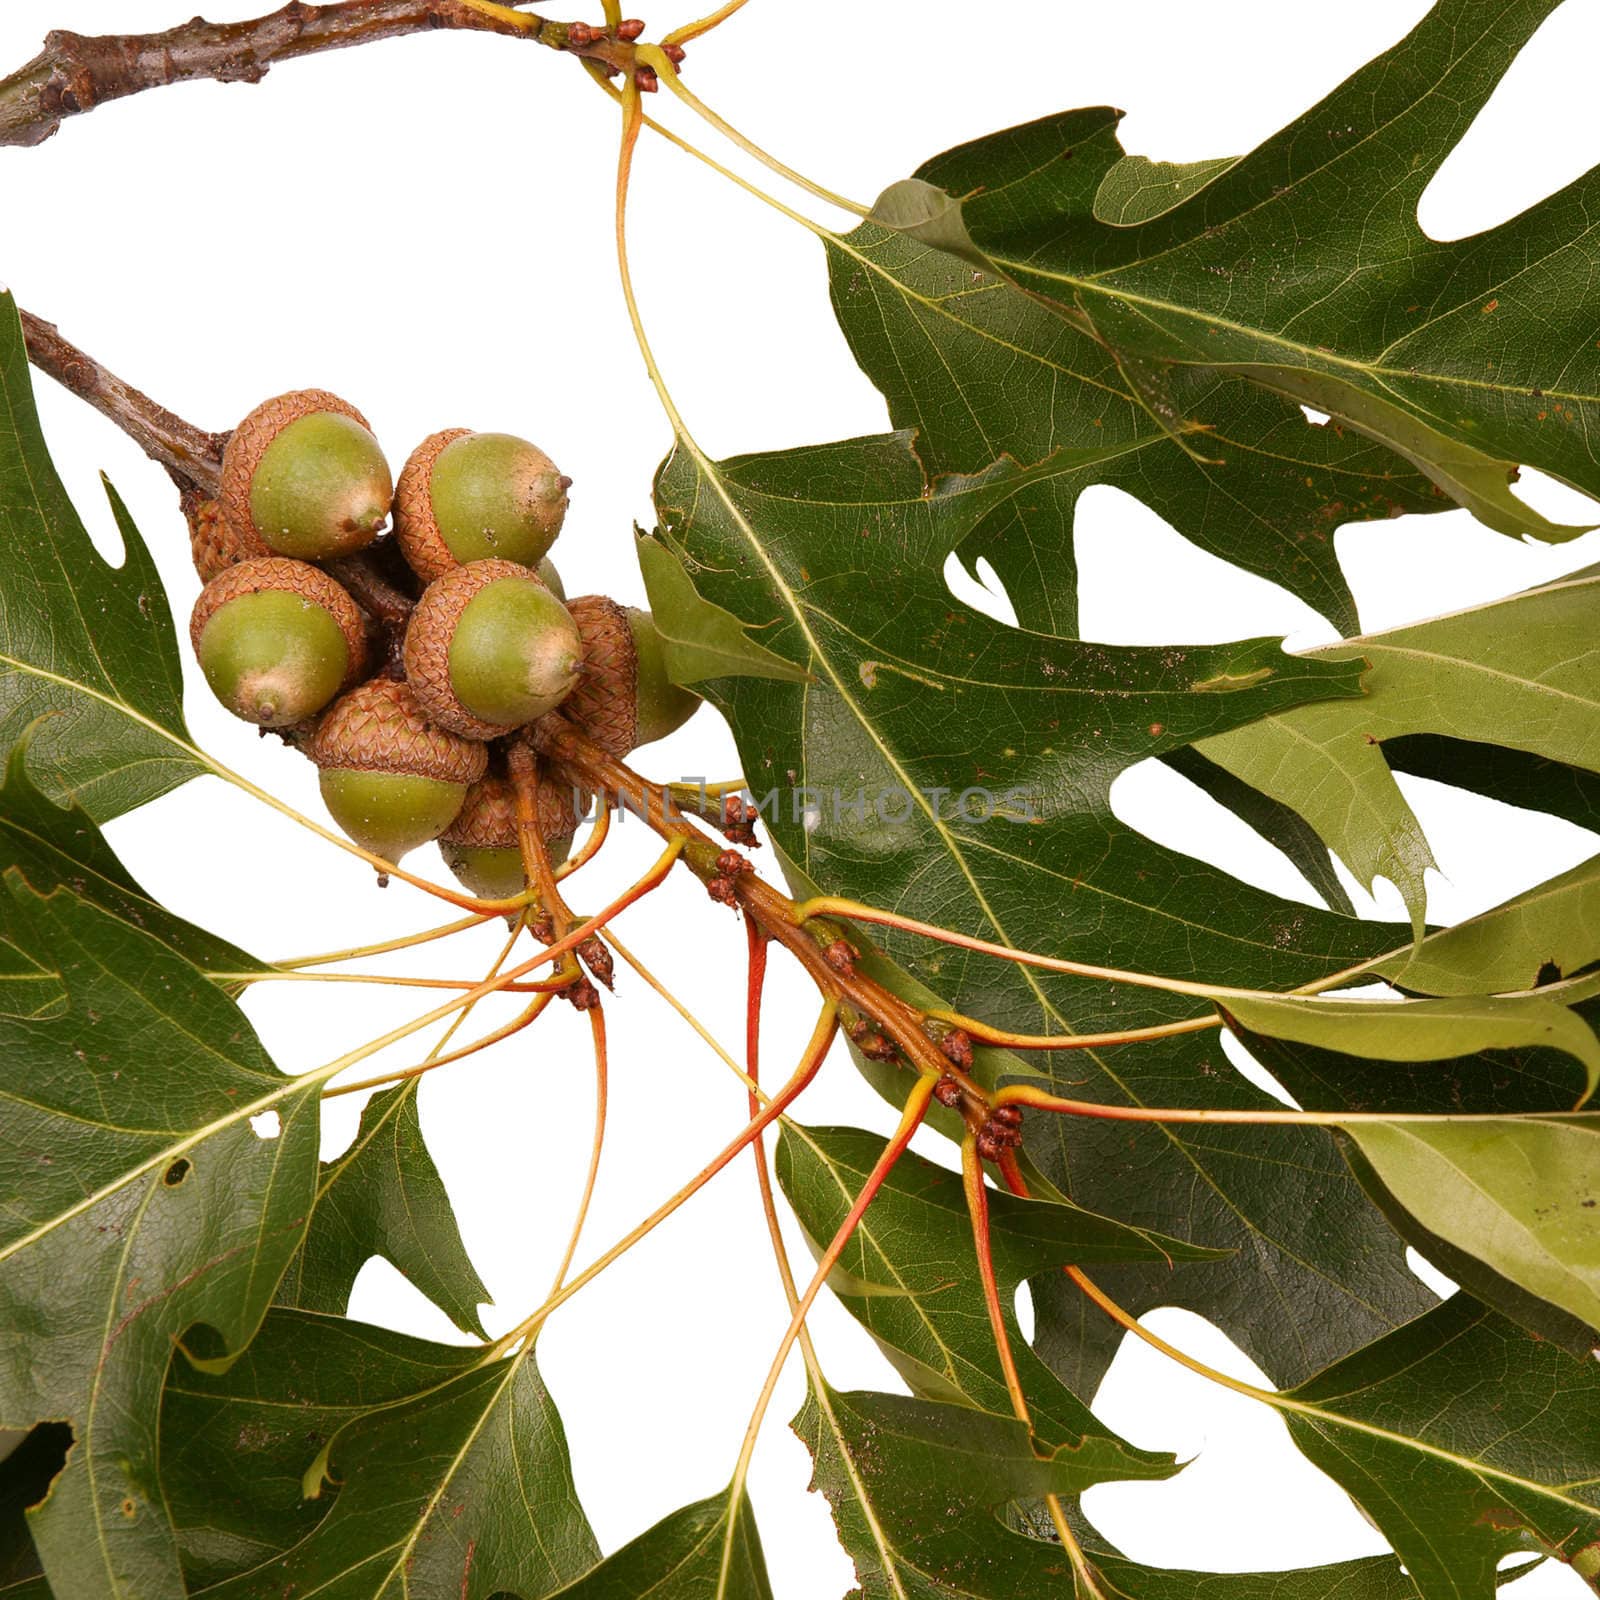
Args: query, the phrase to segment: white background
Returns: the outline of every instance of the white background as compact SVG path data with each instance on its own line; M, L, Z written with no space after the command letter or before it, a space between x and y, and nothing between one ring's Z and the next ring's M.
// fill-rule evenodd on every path
M422 436L446 425L511 430L538 439L576 480L571 521L556 554L570 590L642 600L629 542L668 436L622 316L609 231L617 116L573 62L501 39L437 34L281 66L263 86L173 88L96 112L37 151L0 151L0 280L114 369L201 425L226 427L266 395L311 384L339 390L367 412L397 465ZM1337 8L1264 0L865 4L757 0L691 55L692 84L730 119L799 169L861 200L958 140L1075 104L1119 103L1129 149L1172 160L1236 153L1256 143L1401 34L1426 11L1422 0L1347 0ZM785 1316L746 1160L550 1322L539 1359L567 1419L581 1494L607 1550L725 1481ZM647 135L639 157L634 222L636 276L660 358L690 425L717 455L875 431L886 415L831 321L820 248L804 232ZM1295 1455L1274 1416L1199 1382L1137 1345L1122 1352L1096 1407L1134 1442L1195 1460L1174 1482L1097 1488L1087 1508L1128 1553L1154 1563L1216 1569L1275 1569L1370 1553L1383 1546L1338 1489ZM424 1126L504 1329L541 1299L564 1241L587 1153L591 1080L585 1023L557 1006L533 1035L426 1080ZM344 947L444 920L426 897L400 885L380 894L361 865L207 778L109 830L136 875L183 913L271 958ZM744 1120L742 1087L660 1002L627 977L612 1007L613 1119L602 1184L579 1260L593 1256L688 1175ZM1600 53L1600 5L1570 0L1543 29L1424 198L1424 226L1450 238L1491 226L1600 160L1591 71ZM1307 643L1328 630L1287 594L1197 553L1137 502L1101 488L1080 509L1085 635L1118 642L1205 641L1278 630ZM1515 545L1456 514L1344 529L1337 544L1370 629L1469 603L1600 559L1600 534L1556 550ZM1587 856L1591 835L1408 780L1445 872L1432 884L1436 919L1470 914ZM45 382L40 401L56 457L97 539L116 550L96 472L110 471L155 550L181 623L197 590L171 488L110 426ZM752 1480L776 1592L785 1600L843 1594L851 1578L787 1421L801 1395L796 1361L772 1411ZM732 1047L741 1035L742 934L687 882L628 914L618 930ZM282 983L258 988L245 1006L285 1070L317 1065L425 1006L402 991ZM1293 897L1310 894L1281 858L1162 769L1121 781L1117 809L1146 830ZM173 0L11 0L0 12L0 64L20 64L52 25L99 31L164 28L188 14ZM222 714L191 673L188 713L200 743L304 809L319 815L311 767ZM356 1314L443 1339L459 1336L395 1271L373 1262L357 1285ZM824 1303L813 1318L827 1370L838 1387L893 1385L889 1369L846 1315ZM652 775L734 776L730 742L709 711L641 762ZM807 1120L888 1127L892 1119L839 1054L805 1104ZM768 1072L785 1072L812 1020L804 985L776 961L769 1011ZM596 908L654 854L633 823L575 885L580 907ZM1155 1313L1150 1324L1216 1363L1264 1382L1222 1337L1186 1313ZM435 974L477 976L498 940L489 932L432 955ZM1529 496L1558 518L1592 520L1576 495L1535 482ZM1532 1598L1581 1592L1566 1569L1540 1572L1517 1592ZM349 1139L357 1107L333 1103L327 1150ZM712 141L669 104L656 107L686 133Z

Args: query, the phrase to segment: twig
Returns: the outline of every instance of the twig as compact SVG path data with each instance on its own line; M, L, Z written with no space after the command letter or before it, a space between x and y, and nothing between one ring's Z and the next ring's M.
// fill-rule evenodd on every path
M608 32L528 15L520 25L488 15L457 0L348 0L313 6L293 0L268 16L232 23L210 23L199 17L160 33L89 36L58 29L47 34L41 54L0 82L0 145L34 146L55 134L66 119L151 88L195 81L258 83L274 65L294 58L432 30L477 31L527 39L590 59L603 67L631 74L635 67L634 45Z
M197 502L216 498L219 491L222 459L229 434L202 431L130 385L60 334L56 326L25 310L19 310L30 363L107 417L168 472L180 491L186 514L193 514ZM370 616L388 641L389 656L395 657L414 603L385 574L376 549L332 560L325 565Z
M691 823L655 788L555 714L539 723L536 741L562 781L588 791L620 798L666 840L682 842L682 859L708 886L719 880L730 884L731 901L770 938L790 951L824 994L836 997L842 1006L868 1019L920 1071L954 1078L974 1102L987 1103L987 1096L960 1067L950 1062L923 1028L924 1014L850 966L831 965L826 943L819 941L820 922L802 926L791 899L750 871L728 880L721 867L727 850Z
M213 498L218 490L221 456L227 435L207 433L193 426L137 390L60 335L56 327L25 310L20 313L30 362L111 420L172 476L181 489L193 489ZM3 92L0 88L0 105L3 109Z

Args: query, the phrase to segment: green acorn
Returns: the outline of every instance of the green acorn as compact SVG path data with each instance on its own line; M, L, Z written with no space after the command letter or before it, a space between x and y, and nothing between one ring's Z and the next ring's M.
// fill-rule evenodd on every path
M578 681L584 648L573 618L531 569L505 560L483 560L456 567L428 587L411 616L404 643L404 669L426 715L439 726L473 739L493 739L538 718L562 703Z
M409 563L425 583L434 581L458 565L485 559L504 559L535 568L558 536L568 507L567 491L571 482L536 445L511 435L452 429L434 434L412 454L401 474L396 497L396 534Z
M270 557L230 565L204 587L191 616L190 637L203 672L216 697L237 716L263 727L282 728L298 723L322 709L340 689L360 676L367 658L364 616L350 595L329 574L300 562Z
M359 845L393 863L418 846L438 837L461 811L469 786L483 776L488 757L484 747L429 724L408 684L381 677L367 682L336 701L320 722L307 752L320 768L321 793L335 821Z
M518 835L514 790L507 779L489 775L470 788L461 812L439 838L440 851L448 867L471 893L485 899L508 899L523 892L527 882ZM536 800L538 824L553 866L565 861L578 820L569 791L541 776Z
M309 561L321 561L352 553L372 543L387 521L394 493L390 469L364 417L346 402L323 390L293 392L265 402L248 416L230 438L224 452L220 496L222 520L241 542L257 541L273 552Z
M620 758L640 746L664 737L683 725L700 705L699 697L672 682L667 673L661 637L648 611L623 607L603 596L584 596L571 601L568 607L584 641L584 677L563 708L563 715L610 755Z
M538 562L536 570L540 578L555 596L564 603L567 597L564 584L553 562L546 556Z

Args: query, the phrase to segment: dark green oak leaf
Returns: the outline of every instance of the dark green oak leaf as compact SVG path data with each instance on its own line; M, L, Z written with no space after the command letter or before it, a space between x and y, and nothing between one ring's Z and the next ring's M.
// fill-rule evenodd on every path
M814 1454L813 1487L826 1495L856 1570L861 1600L1015 1600L1018 1596L1073 1595L1082 1600L1305 1600L1415 1600L1415 1591L1392 1556L1279 1573L1207 1573L1146 1568L1085 1539L1087 1574L1080 1576L1060 1543L1019 1532L1001 1519L1008 1502L1074 1492L1083 1486L1069 1448L1038 1455L1025 1427L1014 1418L883 1394L841 1393L813 1384L794 1428Z
M339 1600L397 1600L409 1596L448 1596L450 1600L544 1600L592 1568L600 1553L578 1502L562 1422L538 1372L530 1342L506 1356L422 1346L351 1323L327 1320L314 1335L310 1321L291 1325L287 1336L306 1343L306 1357L335 1343L332 1379L307 1379L314 1419L329 1415L327 1402L341 1396L344 1415L360 1408L321 1449L304 1454L306 1492L333 1497L331 1505L298 1542L260 1565L199 1591L214 1600L280 1600L284 1595L313 1594ZM210 1396L239 1403L246 1419L263 1389L284 1388L284 1374L268 1370L259 1380L248 1372L237 1391L227 1378ZM291 1516L281 1458L278 1481L252 1491L269 1495L271 1517L255 1524L278 1536ZM433 1383L406 1395L394 1391L430 1368Z
M330 1440L353 1420L439 1387L471 1370L482 1359L481 1349L441 1345L333 1316L274 1307L249 1347L226 1372L206 1371L178 1361L168 1375L161 1417L162 1480L180 1538L186 1582L193 1591L256 1567L301 1542L325 1516L337 1497L331 1492L308 1500L304 1479Z
M337 1317L275 1307L248 1352L224 1374L174 1369L162 1418L164 1469L192 1594L302 1593L297 1584L339 1595L413 1594L542 1597L593 1565L599 1554L574 1494L561 1424L528 1353L486 1365L483 1350L440 1345Z
M111 505L125 546L124 564L113 569L96 552L49 458L35 410L22 327L13 297L0 293L0 541L7 554L0 582L0 749L10 750L33 722L51 712L34 739L34 773L51 797L70 795L97 821L105 821L163 795L207 769L189 741L182 714L182 679L176 634L156 568L120 500L111 491Z
M1136 834L1111 813L1109 786L1132 763L1187 746L1220 717L1234 727L1264 714L1277 694L1298 701L1343 693L1348 681L1281 682L1283 655L1269 640L1207 648L1133 649L1086 644L1005 627L952 600L942 578L943 559L1000 497L1047 475L1001 462L977 479L945 478L929 490L905 440L888 436L717 465L685 444L665 464L657 489L663 532L704 595L815 680L802 686L740 676L701 686L732 724L747 780L758 797L777 791L767 820L796 881L997 942L1179 977L1251 987L1294 988L1404 946L1404 931L1286 903ZM1179 1304L1216 1319L1280 1382L1294 1382L1421 1311L1431 1300L1406 1267L1401 1245L1322 1131L1110 1127L1040 1124L1029 1145L1056 1186L1088 1209L1235 1254L1224 1262L1166 1268L1114 1267L1124 1300ZM1200 1003L1046 974L873 928L888 958L947 1004L1018 1032L1095 1032L1195 1015ZM1276 1103L1239 1077L1212 1037L1193 1035L1156 1046L1035 1058L1065 1095L1147 1105L1271 1106ZM1097 1328L1091 1352L1051 1351L1090 1392L1115 1343ZM981 822L952 803L971 785L995 795L998 815Z
M423 1138L417 1103L418 1080L413 1079L372 1097L363 1109L359 1128L350 1148L320 1169L316 1205L304 1244L284 1280L279 1299L282 1304L331 1313L344 1313L357 1275L370 1258L381 1255L464 1330L486 1339L477 1307L491 1298L467 1254L445 1187Z
M1173 207L1134 227L1098 221L1075 170L1083 113L1069 113L975 142L939 158L907 194L887 196L895 217L924 217L918 233L1047 300L1149 381L1146 402L1174 434L1206 453L1205 414L1190 405L1186 386L1240 376L1276 394L1334 415L1404 456L1488 525L1513 536L1570 537L1528 508L1508 487L1518 464L1534 466L1586 492L1600 492L1600 471L1587 442L1600 402L1600 362L1586 294L1599 179L1593 171L1504 224L1456 242L1430 240L1418 223L1417 202L1519 51L1560 0L1440 0L1413 31L1296 120Z
M836 1295L876 1340L916 1395L986 1411L1010 1413L1009 1397L985 1307L961 1176L908 1152L894 1167L841 1256L830 1283ZM1011 1309L1023 1280L1064 1264L1208 1259L1211 1253L1083 1211L1074 1205L995 1194L991 1198L990 1228L995 1271L1017 1369L1039 1439L1070 1452L1081 1489L1098 1480L1166 1477L1178 1469L1170 1456L1137 1450L1109 1433L1026 1345ZM885 1141L862 1130L784 1125L775 1166L786 1197L818 1250L834 1235L885 1147Z
M1351 1494L1389 1539L1410 1573L1422 1600L1486 1600L1495 1590L1497 1563L1509 1553L1531 1551L1587 1566L1591 1584L1600 1547L1600 1481L1595 1476L1594 1441L1600 1434L1600 1374L1592 1360L1576 1361L1462 1294L1284 1395L1278 1408L1301 1450Z
M65 1000L47 1016L0 1018L0 1428L64 1420L74 1431L73 1454L30 1523L52 1585L65 1594L162 1600L178 1591L178 1553L158 1475L157 1425L162 1383L175 1343L198 1325L208 1332L191 1340L210 1357L239 1351L253 1334L302 1235L315 1188L319 1077L290 1081L275 1071L237 1006L163 940L63 887L42 897L12 868L0 893L0 935L58 980ZM258 1136L249 1119L275 1112L277 1128Z
M1466 789L1510 805L1553 815L1600 833L1600 775L1557 761L1500 746L1433 735L1412 735L1388 740L1383 751L1391 769Z
M162 940L177 954L207 973L245 974L268 970L265 965L234 946L175 916L148 895L119 861L90 816L75 804L59 805L36 788L29 771L30 752L38 725L12 748L0 786L0 874L15 868L35 891L45 895L62 885L133 927ZM57 981L12 946L0 946L0 1007L17 1015L46 1014L66 998Z
M559 1594L558 1600L771 1600L771 1591L758 1533L748 1498L742 1495L730 1518L731 1490L673 1512Z
M1333 534L1345 522L1446 508L1448 503L1416 469L1389 450L1346 430L1313 426L1296 404L1240 379L1204 372L1175 374L1173 403L1200 429L1191 440L1175 436L1133 390L1113 351L995 272L899 231L870 222L827 244L834 309L859 364L887 399L894 426L916 429L918 453L930 474L980 471L1002 454L1034 463L1067 446L1087 452L1082 462L1004 504L972 528L958 552L969 569L986 556L1002 578L1024 627L1070 636L1077 633L1077 572L1073 536L1077 500L1091 485L1110 484L1143 501L1202 549L1283 585L1348 632L1355 629L1355 607L1335 554ZM1115 130L1119 114L1101 107L1055 118L1051 197L1065 217L1089 219L1097 192L1125 163ZM967 169L957 151L920 169L918 179L958 190ZM994 136L997 182L1005 183L1007 135Z

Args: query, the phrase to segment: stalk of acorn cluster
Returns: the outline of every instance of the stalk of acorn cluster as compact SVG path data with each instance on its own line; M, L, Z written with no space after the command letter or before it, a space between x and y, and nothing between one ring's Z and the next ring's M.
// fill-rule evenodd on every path
M117 376L60 334L56 326L26 310L20 310L29 362L111 420L172 476L181 489L193 489L214 498L220 483L222 451L228 435L208 433L193 426Z
M784 946L799 962L821 991L865 1026L850 1029L858 1047L882 1060L897 1060L920 1075L938 1078L937 1099L959 1113L977 1135L997 1132L988 1094L970 1074L971 1046L965 1035L933 1021L858 969L855 951L834 924L799 922L794 900L753 872L747 856L711 838L690 822L662 792L556 715L541 722L534 740L557 779L585 792L617 795L664 839L684 842L680 859L705 885L712 898L741 911L771 940ZM1015 1113L1007 1112L1003 1140L1008 1148L1014 1137Z
M215 500L221 485L223 452L231 432L210 433L183 419L122 378L62 335L57 327L25 309L19 309L30 363L109 419L173 478L182 494L186 514L193 516L201 504ZM329 569L366 613L387 633L402 633L414 601L394 586L372 553L365 551L327 563Z

